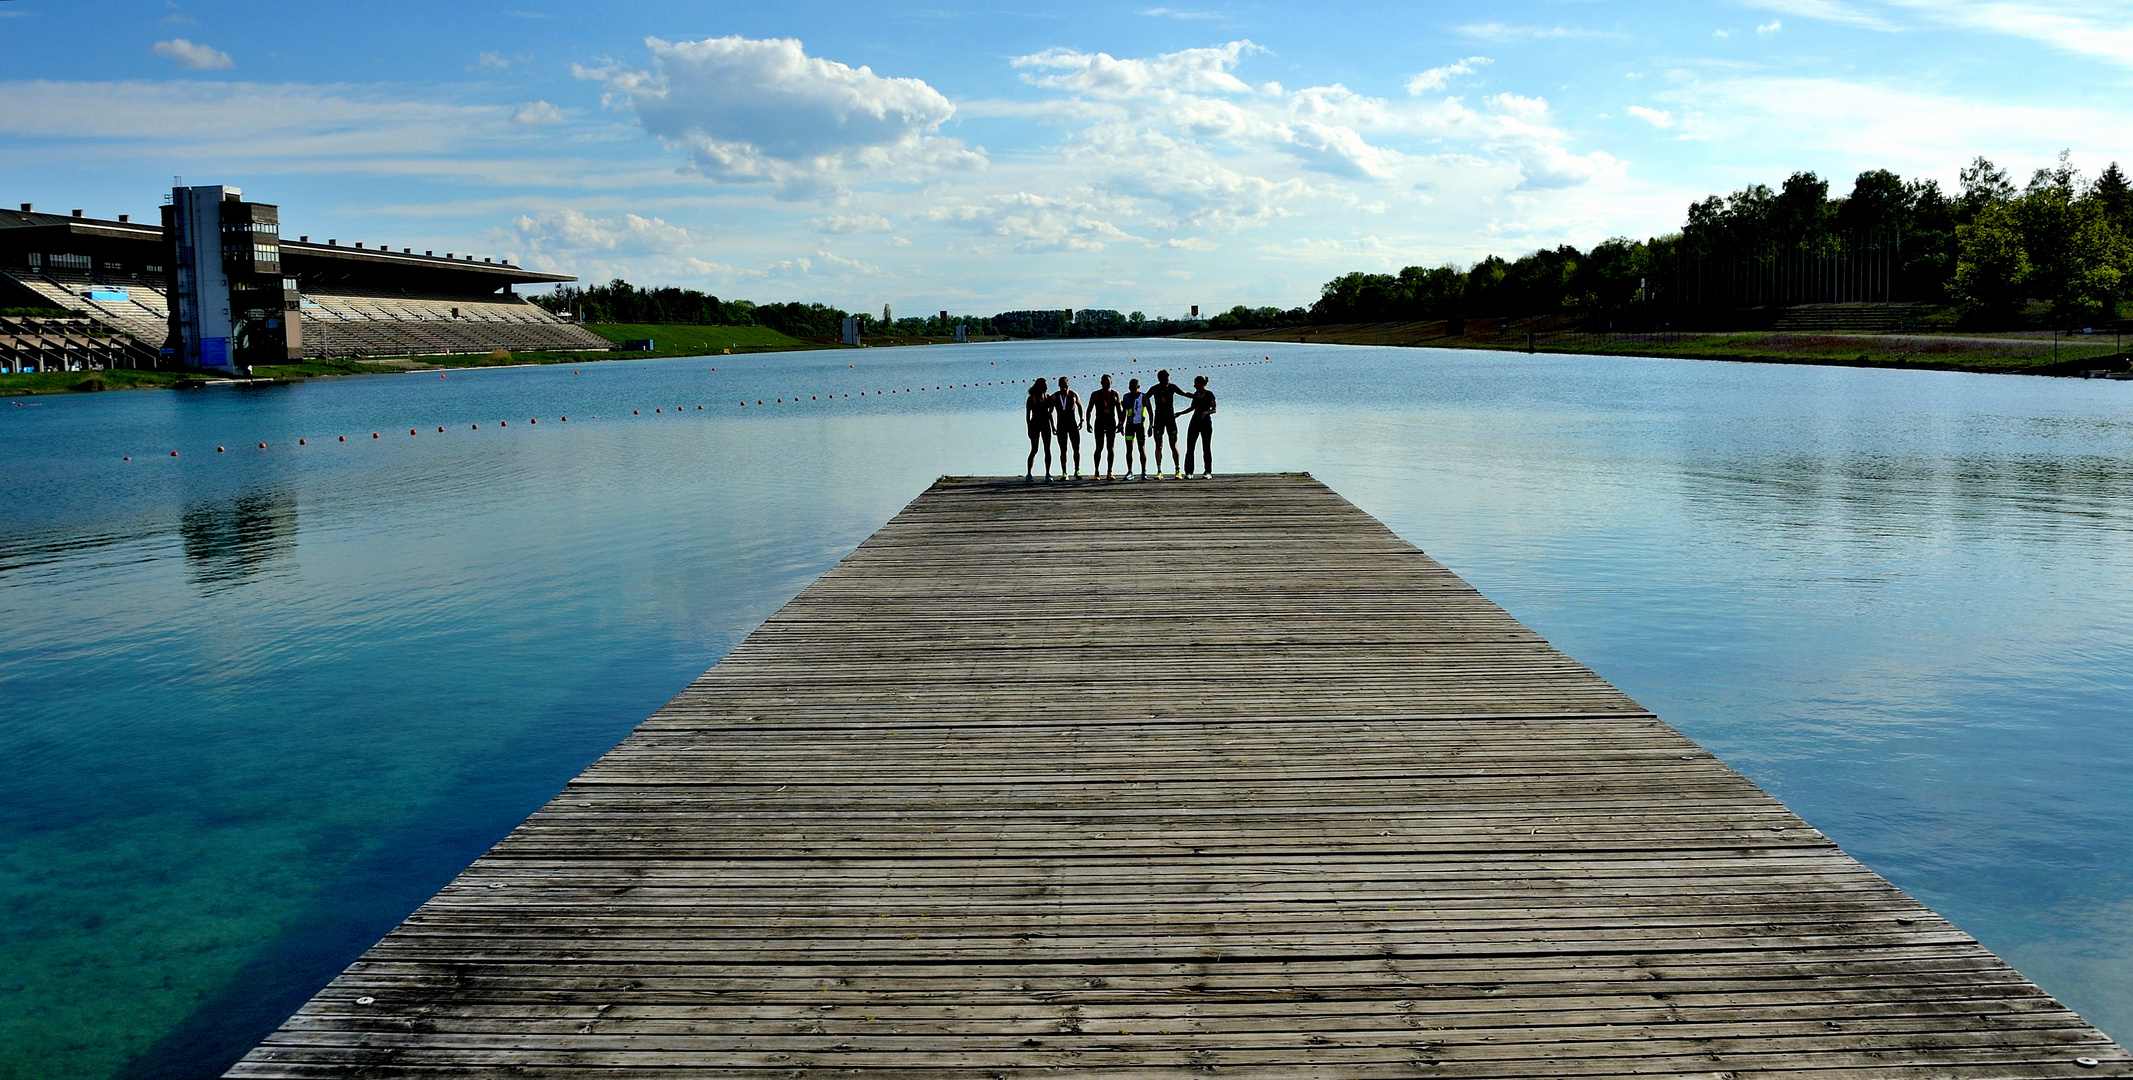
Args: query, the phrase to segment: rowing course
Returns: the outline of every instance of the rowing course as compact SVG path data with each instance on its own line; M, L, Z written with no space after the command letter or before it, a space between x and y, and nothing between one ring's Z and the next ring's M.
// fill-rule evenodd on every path
M984 479L937 483L396 929L229 1073L241 1077L501 1075L1007 1075L2032 1077L2133 1075L2126 1053L1975 942L1862 866L1771 798L1325 487L1302 475L1257 475L1188 482L1067 485Z

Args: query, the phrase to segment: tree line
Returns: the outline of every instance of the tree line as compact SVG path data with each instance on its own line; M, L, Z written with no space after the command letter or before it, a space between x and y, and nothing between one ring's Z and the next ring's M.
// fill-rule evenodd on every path
M1204 318L1179 319L1090 308L895 318L886 306L879 318L818 303L753 303L676 287L641 288L621 279L532 297L533 302L591 323L761 325L802 339L837 340L844 318L857 314L865 335L877 338L950 337L959 323L975 335L1025 338L1159 336L1205 330L1254 330L1321 324L1583 314L1621 325L1722 322L1743 310L1812 302L1889 301L1954 305L1973 326L2008 326L2041 320L2070 323L2114 319L2133 291L2133 185L2115 161L2094 178L2084 177L2062 152L2054 166L2036 170L2023 186L1983 156L1961 170L1954 193L1931 179L1906 180L1887 169L1861 172L1841 197L1814 172L1796 172L1775 189L1759 184L1691 204L1679 231L1643 240L1615 237L1586 250L1565 244L1510 259L1492 255L1470 265L1409 266L1395 273L1351 272L1327 282L1310 308L1238 307Z
M1691 204L1680 231L1644 240L1612 238L1585 252L1566 244L1509 260L1493 255L1469 266L1407 267L1395 274L1349 273L1326 283L1308 316L1316 324L1590 313L1627 319L1722 318L1726 311L1788 303L1877 300L1959 305L1974 323L2004 325L2028 318L2087 320L2114 318L2133 287L2133 187L2115 162L2090 180L2061 156L2055 166L2038 170L2019 188L2005 170L1980 156L1960 172L1960 190L1950 194L1932 179L1906 181L1887 169L1862 172L1846 195L1831 196L1829 182L1812 172L1796 172L1777 189L1758 184Z

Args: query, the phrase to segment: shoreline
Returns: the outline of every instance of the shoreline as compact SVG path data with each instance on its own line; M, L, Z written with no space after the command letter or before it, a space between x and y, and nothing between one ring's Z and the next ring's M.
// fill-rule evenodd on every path
M1942 332L1888 333L1753 330L1586 333L1562 330L1559 317L1507 320L1485 333L1447 334L1443 322L1344 324L1262 330L1205 331L1181 337L1199 340L1457 349L1532 354L1631 356L1647 358L2049 376L2079 378L2088 370L2126 372L2133 367L2115 336L2087 335L2058 338L2059 359L2052 359L2053 338L2028 332L2003 335L1973 335Z
M1346 324L1262 330L1208 331L1169 336L1173 340L1451 349L1529 354L1623 356L1660 359L2085 378L2088 371L2133 372L2133 354L2084 338L2060 339L2059 350L2081 354L2054 360L2043 358L2051 342L2033 336L1772 331L1706 331L1605 334L1583 334L1527 327L1543 320L1515 320L1493 333L1445 335L1442 323ZM686 347L642 352L518 353L506 358L469 354L316 360L284 365L261 365L249 379L177 371L114 369L0 375L0 398L229 385L256 387L338 377L421 373L482 368L522 368L563 364L820 351L848 346L797 340L790 344L735 346L714 353ZM897 348L951 343L924 339L865 345L861 348ZM1800 346L1796 351L1775 351L1771 344ZM1737 346L1731 351L1706 347L1712 344Z

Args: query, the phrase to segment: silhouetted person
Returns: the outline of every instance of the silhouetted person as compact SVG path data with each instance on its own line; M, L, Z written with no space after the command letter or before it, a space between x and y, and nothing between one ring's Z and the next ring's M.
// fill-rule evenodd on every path
M1216 396L1207 388L1208 376L1202 375L1195 378L1191 402L1192 412L1187 428L1186 448L1183 467L1185 476L1192 472L1195 443L1200 447L1204 461L1204 476L1212 476L1212 417L1217 409Z
M1173 467L1182 478L1182 461L1178 449L1175 398L1186 394L1184 388L1170 382L1168 370L1157 371L1157 383L1146 391L1153 405L1153 426L1149 436L1154 444L1157 479L1162 477L1163 445L1167 436Z
M1136 450L1139 456L1139 479L1148 479L1148 457L1147 452L1149 399L1141 389L1140 379L1130 379L1128 388L1120 403L1127 460L1126 469L1129 478L1133 475Z
M1030 444L1030 449L1026 467L1026 482L1032 481L1034 464L1041 448L1044 455L1048 481L1050 477L1052 420L1053 410L1045 379L1037 378L1029 389L1025 404L1025 414Z
M1092 476L1100 471L1106 479L1115 479L1116 445L1120 407L1120 395L1112 386L1112 375L1105 374L1100 377L1100 388L1090 396L1087 405L1089 427L1093 434L1091 469Z
M1070 389L1068 377L1058 377L1057 382L1058 389L1051 399L1054 407L1053 431L1059 447L1061 479L1066 479L1069 448L1071 444L1073 461L1073 476L1078 479L1081 474L1081 450L1079 442L1080 427L1082 420L1082 405L1078 394Z

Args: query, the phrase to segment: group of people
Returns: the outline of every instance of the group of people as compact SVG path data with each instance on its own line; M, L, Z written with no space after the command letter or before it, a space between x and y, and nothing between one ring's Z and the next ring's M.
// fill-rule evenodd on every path
M1104 479L1116 479L1116 441L1122 436L1126 446L1126 477L1133 479L1136 453L1139 461L1138 479L1149 479L1148 452L1151 442L1155 451L1155 478L1163 477L1163 448L1166 437L1175 477L1182 479L1193 475L1196 448L1203 462L1202 476L1212 476L1212 418L1218 406L1206 375L1196 376L1191 392L1171 382L1168 370L1160 370L1155 384L1144 391L1139 379L1131 379L1124 394L1114 388L1111 374L1101 376L1100 387L1084 402L1065 377L1059 377L1054 391L1043 377L1035 380L1028 392L1025 408L1030 447L1025 480L1033 481L1036 460L1041 451L1047 468L1047 480L1052 479L1052 448L1056 441L1059 458L1059 479L1068 479L1069 452L1074 480L1082 477L1081 431L1093 433L1092 475L1100 471ZM1178 398L1186 398L1190 410L1183 458L1178 451Z

